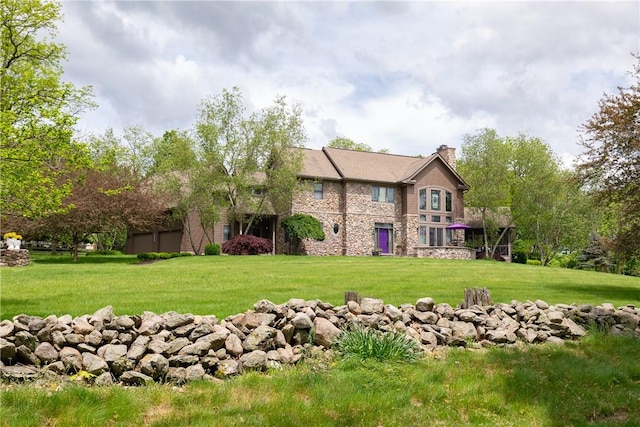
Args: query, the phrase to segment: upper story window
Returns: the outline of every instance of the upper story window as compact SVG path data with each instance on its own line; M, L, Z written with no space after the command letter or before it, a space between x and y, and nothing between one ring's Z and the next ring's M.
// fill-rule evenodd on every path
M394 188L392 187L376 186L372 186L372 201L377 202L383 202L394 203Z
M441 209L441 191L439 190L431 190L431 210L438 211Z
M453 194L443 189L435 188L421 188L418 192L419 226L418 229L418 244L436 247L443 246L447 246L451 244L452 234L451 230L446 228L447 225L452 223Z
M443 211L443 207L445 212L452 212L452 194L451 192L439 189L431 189L421 188L418 197L419 210L430 211ZM444 194L444 200L442 199ZM428 200L428 196L431 198Z
M319 182L315 182L313 185L314 193L314 199L323 199L323 183Z

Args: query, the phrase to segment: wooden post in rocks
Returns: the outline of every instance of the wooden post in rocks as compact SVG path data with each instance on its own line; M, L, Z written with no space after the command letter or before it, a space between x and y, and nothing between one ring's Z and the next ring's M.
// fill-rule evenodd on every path
M461 307L466 309L474 305L483 306L488 306L493 305L492 299L489 292L488 288L482 288L480 289L476 288L472 289L466 288L464 292L464 301Z
M344 303L345 305L350 301L354 301L360 304L361 300L361 298L359 297L357 292L353 291L345 291Z

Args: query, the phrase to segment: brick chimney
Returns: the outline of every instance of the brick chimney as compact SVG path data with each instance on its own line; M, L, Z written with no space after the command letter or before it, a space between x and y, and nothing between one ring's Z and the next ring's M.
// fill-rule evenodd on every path
M447 145L442 145L437 148L437 153L441 155L448 164L455 170L456 168L456 155L455 153L456 149L452 147L448 147Z

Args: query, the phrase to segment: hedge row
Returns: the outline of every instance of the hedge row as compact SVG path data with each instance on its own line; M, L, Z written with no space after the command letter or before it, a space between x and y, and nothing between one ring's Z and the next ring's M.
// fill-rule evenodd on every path
M187 252L178 253L180 252L173 252L169 253L165 252L144 252L146 253L141 253L136 256L140 261L157 260L164 260L178 257L191 256L194 254Z

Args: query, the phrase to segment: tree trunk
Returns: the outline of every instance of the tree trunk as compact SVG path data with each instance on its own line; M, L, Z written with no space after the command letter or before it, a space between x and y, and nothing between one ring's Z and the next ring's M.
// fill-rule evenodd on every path
M483 208L481 211L483 234L484 246L485 258L489 258L489 251L488 236L485 218L486 218L486 210Z
M78 254L79 238L79 234L75 231L72 236L72 251L74 264L78 262Z

